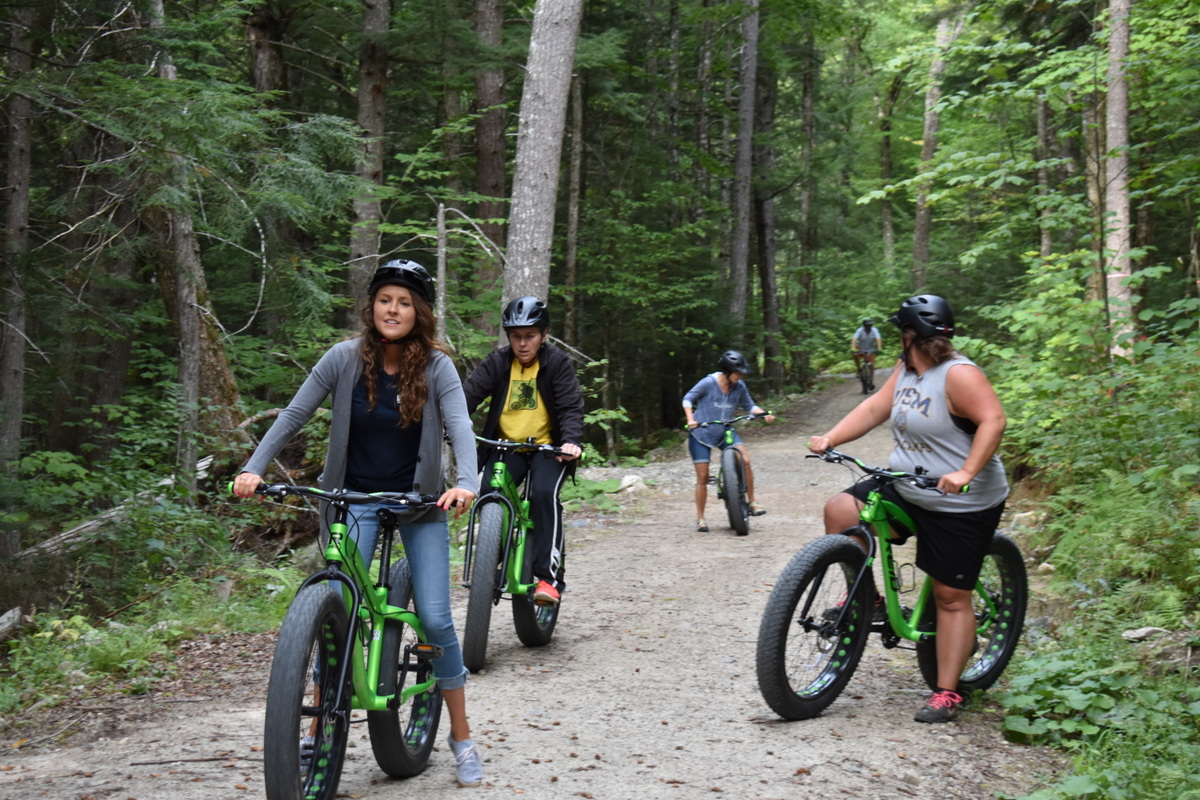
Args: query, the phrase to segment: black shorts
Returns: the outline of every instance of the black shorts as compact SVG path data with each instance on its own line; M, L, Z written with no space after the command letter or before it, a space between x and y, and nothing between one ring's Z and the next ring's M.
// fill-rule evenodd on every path
M920 570L949 587L969 590L974 588L993 536L999 524L1005 505L1003 501L992 508L974 512L935 512L916 506L902 497L891 482L887 482L880 491L885 499L896 504L912 518L917 527L917 531L907 531L897 527L895 532L901 536L901 544L911 535L916 534L918 539L916 565ZM872 480L864 480L844 491L864 503L875 484Z

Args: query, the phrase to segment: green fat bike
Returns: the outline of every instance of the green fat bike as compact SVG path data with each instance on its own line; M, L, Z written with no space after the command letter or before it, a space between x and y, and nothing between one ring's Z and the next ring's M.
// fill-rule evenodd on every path
M722 441L718 446L720 450L720 465L715 479L718 498L724 502L730 526L738 536L748 536L751 511L747 493L745 458L735 444L734 425L739 422L768 416L770 412L759 414L747 414L724 420L714 420L697 424L695 428L689 429L689 435L694 436L694 430L711 426L724 426Z
M760 692L777 715L790 720L810 719L821 713L840 695L858 666L869 635L877 633L886 649L912 642L921 674L930 689L937 689L936 614L931 578L925 577L911 609L901 605L902 582L893 555L893 529L902 535L917 532L909 515L879 493L880 482L902 481L917 487L936 491L938 477L871 467L849 455L831 449L820 455L806 456L854 468L876 483L861 512L859 524L838 534L820 536L794 556L778 578L764 610L757 641L756 666ZM964 694L989 688L996 682L1014 654L1021 633L1028 600L1027 575L1021 551L1008 536L997 531L992 538L972 599L976 622L974 650L959 680L959 691ZM877 609L872 565L878 557L882 566L884 609ZM868 543L866 553L851 535ZM886 613L882 621L872 620L880 610Z
M352 710L364 710L373 753L379 767L392 778L412 777L425 769L434 745L442 708L442 695L432 672L432 660L441 657L443 649L427 641L412 602L412 580L408 561L402 557L390 564L393 541L402 518L434 506L438 497L409 493L364 493L279 484L262 484L256 493L282 499L290 495L322 500L331 514L330 538L325 551L326 567L303 580L279 630L268 682L264 734L264 778L267 800L332 800L336 796L352 724L364 721L352 717ZM379 580L372 581L348 532L348 504L380 504L380 539Z
M544 646L551 641L558 619L560 604L537 603L532 596L538 584L532 573L532 548L528 547L528 536L534 525L530 516L529 481L526 477L523 488L519 488L501 459L492 464L490 476L486 476L486 487L471 511L468 523L462 584L469 592L462 644L464 664L474 673L485 666L492 611L506 596L510 601L514 627L519 640L528 647ZM552 445L477 438L480 443L496 450L529 454L542 453L558 456L567 454Z

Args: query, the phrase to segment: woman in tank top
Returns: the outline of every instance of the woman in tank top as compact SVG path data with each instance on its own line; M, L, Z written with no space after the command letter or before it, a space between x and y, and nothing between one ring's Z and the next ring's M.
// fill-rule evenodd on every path
M957 684L973 647L975 622L971 601L972 590L1004 508L1009 486L997 451L1006 423L1005 413L988 379L975 363L953 350L954 318L948 302L932 294L910 297L889 320L900 328L904 352L882 390L868 397L826 433L810 438L809 449L819 453L860 437L884 422L890 422L895 444L888 467L911 472L918 466L939 477L940 494L898 483L887 485L883 494L910 512L918 528L917 566L933 579L937 616L938 689L915 716L916 722L950 722L964 701ZM825 533L838 533L856 524L868 489L860 483L828 500L824 510ZM969 483L970 493L960 492Z

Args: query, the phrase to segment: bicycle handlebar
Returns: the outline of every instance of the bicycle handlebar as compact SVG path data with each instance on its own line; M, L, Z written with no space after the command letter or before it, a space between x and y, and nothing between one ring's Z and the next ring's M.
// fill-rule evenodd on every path
M315 487L287 484L264 484L256 486L255 493L283 499L288 495L313 497L339 505L360 504L387 502L391 504L409 507L413 511L421 510L437 504L438 495L429 495L413 492L382 492L366 493L343 489L325 490ZM232 493L232 482L229 489Z
M476 439L479 443L496 449L507 450L514 452L546 452L558 456L572 456L572 455L551 444L540 444L532 442L518 442L507 440L495 440L476 435Z
M927 474L920 466L915 473L892 470L881 467L870 466L855 457L835 449L831 448L820 454L807 454L805 458L816 458L827 462L840 464L848 461L868 476L906 482L918 488L941 492L937 487L940 477ZM970 484L963 487L962 491L966 492Z
M707 427L711 425L720 425L728 427L739 421L762 418L773 414L769 410L759 414L746 414L738 416L725 420L713 420L701 423L697 423L696 428L700 428Z

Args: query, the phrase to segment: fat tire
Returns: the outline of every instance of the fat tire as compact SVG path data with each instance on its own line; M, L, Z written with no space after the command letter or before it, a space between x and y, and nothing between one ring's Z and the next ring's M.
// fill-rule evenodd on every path
M479 521L472 564L472 570L462 646L464 664L472 673L482 670L486 663L486 655L492 611L499 597L497 587L502 585L504 577L501 573L500 557L505 523L505 508L498 502L484 503L478 514Z
M432 689L412 697L406 707L396 706L383 711L367 711L367 719L371 745L377 765L392 778L408 778L421 773L426 767L436 740L443 700L440 688L435 685ZM381 642L380 674L376 693L381 696L395 695L403 689L405 681L410 685L427 681L432 674L432 664L410 655L405 663L405 647L417 643L417 638L412 628L397 620L385 620ZM388 604L413 610L413 592L411 570L408 561L402 558L390 566Z
M721 451L723 491L723 498L730 525L738 536L746 536L749 532L749 504L746 498L744 460L742 455L735 446L730 446Z
M983 633L977 635L976 646L959 680L959 692L964 695L988 689L997 682L1013 656L1022 631L1028 600L1028 580L1023 557L1016 543L1005 534L997 532L993 537L979 578L996 605L999 615ZM938 689L936 636L919 641L916 646L918 664L923 678L931 689ZM936 630L936 607L930 603L919 626L920 630ZM981 619L986 606L982 601L977 588L973 601L977 619Z
M768 600L759 629L755 664L761 694L773 711L785 719L796 720L815 718L839 696L856 670L870 632L870 620L874 598L873 580L865 580L853 598L847 595L865 561L865 552L850 538L838 535L818 538L794 556L781 573ZM833 628L835 621L824 613L844 602L850 606L839 630ZM806 617L798 618L808 605Z
M538 647L548 645L552 639L558 619L561 603L550 605L542 605L534 602L532 594L512 597L512 613L515 632L523 645L530 647ZM532 548L526 546L525 561L522 567L522 583L528 584L533 582L532 557ZM563 577L562 562L560 562L559 578ZM563 558L565 562L565 547Z
M341 594L325 584L314 584L300 590L290 607L281 626L273 656L267 692L264 732L264 782L268 800L334 800L340 780L349 734L351 692L348 686L342 694L342 708L333 708L333 683L341 671L348 620ZM314 752L310 768L302 773L300 751L303 740L315 731ZM325 705L312 706L313 698L318 696Z

